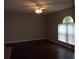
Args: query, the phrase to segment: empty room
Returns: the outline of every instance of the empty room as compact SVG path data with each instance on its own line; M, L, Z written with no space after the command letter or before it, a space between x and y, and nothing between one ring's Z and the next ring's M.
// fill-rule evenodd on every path
M4 59L74 59L75 55L74 57L75 38L75 7L74 0L4 0Z

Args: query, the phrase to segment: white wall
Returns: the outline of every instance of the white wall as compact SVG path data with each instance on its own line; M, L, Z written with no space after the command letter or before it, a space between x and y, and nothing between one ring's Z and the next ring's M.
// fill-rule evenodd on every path
M4 18L5 16L4 22L5 28L4 26L5 30L5 42L9 42L22 41L30 40L35 39L33 40L37 39L41 39L39 38L43 39L41 38L46 38L45 25L45 20L43 19L42 18L40 15L28 14L5 14Z

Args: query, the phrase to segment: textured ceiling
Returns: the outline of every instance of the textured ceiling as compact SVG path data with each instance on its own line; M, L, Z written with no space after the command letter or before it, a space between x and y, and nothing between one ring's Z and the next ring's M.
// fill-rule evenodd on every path
M5 12L26 12L24 13L29 12L34 12L34 8L32 8L32 4L33 5L37 4L35 3L39 4L43 4L45 8L44 11L44 13L54 12L58 11L72 7L74 3L72 2L75 0L4 0L4 8Z

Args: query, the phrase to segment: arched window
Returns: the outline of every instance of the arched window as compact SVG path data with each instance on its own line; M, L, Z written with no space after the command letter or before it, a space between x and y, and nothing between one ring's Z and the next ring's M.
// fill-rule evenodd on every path
M71 44L73 44L74 46L75 42L75 26L73 18L70 16L65 16L63 19L62 24L58 24L58 40L64 42Z
M74 21L72 17L70 16L66 16L63 18L63 22L61 23L67 23L65 24L70 23L74 23Z

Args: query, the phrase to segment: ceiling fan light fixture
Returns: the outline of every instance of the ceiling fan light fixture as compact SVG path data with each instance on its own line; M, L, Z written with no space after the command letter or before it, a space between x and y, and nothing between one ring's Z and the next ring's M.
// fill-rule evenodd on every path
M39 14L43 12L44 11L40 8L41 9L37 9L36 8L35 13Z

